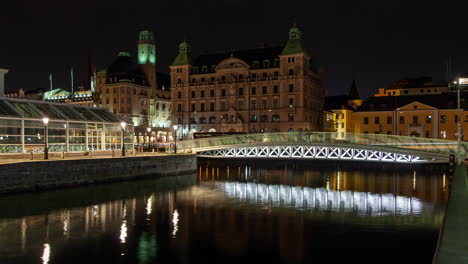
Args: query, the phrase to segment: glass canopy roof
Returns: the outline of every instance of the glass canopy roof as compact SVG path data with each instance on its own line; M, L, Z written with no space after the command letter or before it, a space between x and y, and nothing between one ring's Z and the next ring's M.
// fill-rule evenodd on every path
M54 103L39 101L8 98L0 98L0 117L11 117L22 118L39 119L46 117L52 120L67 120L89 122L97 122L116 123L124 120L113 113L112 113L102 108L92 108L75 105L67 104Z

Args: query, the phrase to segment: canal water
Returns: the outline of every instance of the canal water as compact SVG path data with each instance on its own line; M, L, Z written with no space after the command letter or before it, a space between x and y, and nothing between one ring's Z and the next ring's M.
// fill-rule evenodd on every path
M449 177L441 166L418 167L372 166L343 163L297 163L274 161L226 161L200 160L197 173L150 180L98 185L28 194L0 196L0 264L16 263L193 263L431 263L448 196Z

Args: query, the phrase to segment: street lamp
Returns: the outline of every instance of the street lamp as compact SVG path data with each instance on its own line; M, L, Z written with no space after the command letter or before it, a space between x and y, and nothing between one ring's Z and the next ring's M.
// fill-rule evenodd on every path
M147 134L148 145L148 149L150 147L150 143L151 129L149 126L147 129L148 135Z
M458 165L461 165L461 145L462 131L461 124L460 105L461 80L459 77L458 81L457 98L457 123L458 129L457 127L458 139L457 151L458 157Z
M125 122L121 122L120 124L122 129L121 146L123 147L121 147L122 151L122 156L125 156L124 137L125 130L126 124Z
M44 140L45 142L44 155L44 159L48 160L48 125L49 119L46 117L45 116L42 120L44 124L44 131L45 136Z
M174 143L175 141L174 146L174 154L178 153L177 152L177 132L178 126L176 125L173 126L175 136L174 137Z

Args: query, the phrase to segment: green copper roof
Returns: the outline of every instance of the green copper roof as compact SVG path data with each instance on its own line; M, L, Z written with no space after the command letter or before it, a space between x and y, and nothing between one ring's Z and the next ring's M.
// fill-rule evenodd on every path
M282 55L288 55L293 54L306 53L306 51L303 45L302 40L302 35L301 30L297 27L295 26L290 29L289 34L289 39L286 45L281 54Z
M191 60L190 53L191 49L190 45L186 42L182 42L179 46L179 53L175 59L172 64L172 66L176 66L183 65L191 64Z

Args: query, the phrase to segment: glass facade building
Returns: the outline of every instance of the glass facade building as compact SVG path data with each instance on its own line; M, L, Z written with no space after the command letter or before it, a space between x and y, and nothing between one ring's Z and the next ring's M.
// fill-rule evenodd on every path
M118 116L102 108L91 108L68 104L8 98L0 98L0 153L24 153L32 151L43 151L45 142L45 131L46 127L42 118L48 118L47 131L47 138L49 152L75 152L91 150L95 151L121 149L122 139L122 131L121 122L126 122L126 126L124 134L124 143L127 150L133 150L133 137L134 131L133 124L127 122Z

